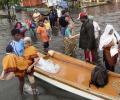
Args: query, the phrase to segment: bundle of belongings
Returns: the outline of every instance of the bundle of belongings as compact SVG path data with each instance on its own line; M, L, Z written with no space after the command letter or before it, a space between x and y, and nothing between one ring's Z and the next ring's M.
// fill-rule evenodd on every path
M108 81L109 81L108 78L109 78L108 75L108 71L104 65L103 60L102 61L103 57L101 56L101 52L99 51L98 50L96 56L97 54L97 63L96 68L95 66L91 73L91 78L89 82L89 86L90 88L91 84L95 85L97 88L101 88L107 85Z
M57 64L56 64L52 61L48 59L49 60L46 60L42 58L40 58L40 59L36 65L38 67L44 71L48 72L49 73L58 73L60 69L60 66Z

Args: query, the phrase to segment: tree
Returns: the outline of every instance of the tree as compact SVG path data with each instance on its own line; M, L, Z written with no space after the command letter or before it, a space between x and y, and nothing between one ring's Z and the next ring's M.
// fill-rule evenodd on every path
M0 0L0 8L5 9L6 6L8 11L8 19L10 20L12 18L12 16L14 16L14 15L11 16L11 9L15 4L19 4L21 2L21 0ZM14 13L13 14L14 14Z

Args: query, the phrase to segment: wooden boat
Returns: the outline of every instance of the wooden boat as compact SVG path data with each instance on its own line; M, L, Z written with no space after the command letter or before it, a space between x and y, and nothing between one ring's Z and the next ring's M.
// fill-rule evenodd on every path
M89 86L89 82L91 75L91 73L92 69L96 66L91 64L74 58L70 57L58 52L52 51L54 53L48 58L51 60L55 63L60 65L60 71L58 73L54 74L49 73L42 70L36 66L34 75L38 78L39 78L47 82L48 83L60 88L67 91L85 98L95 100L120 100L120 93L119 95L120 89L120 75L112 72L109 72L109 82L105 87L101 88L97 88L93 85L92 84L90 88Z

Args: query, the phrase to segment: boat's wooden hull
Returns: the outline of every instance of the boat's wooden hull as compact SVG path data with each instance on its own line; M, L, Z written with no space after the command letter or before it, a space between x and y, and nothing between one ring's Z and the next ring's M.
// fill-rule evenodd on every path
M74 58L69 57L63 54L56 52L55 52L53 56L49 59L53 61L53 62L59 64L61 68L59 72L55 74L51 74L43 71L36 66L35 69L35 76L42 79L47 82L56 86L60 88L68 91L86 98L91 99L98 100L103 99L116 99L118 96L118 91L114 88L113 83L120 80L120 75L115 73L109 72L109 81L108 85L107 85L103 88L99 88L99 89L92 85L90 89L89 86L89 82L91 74L91 72L94 67L94 65L78 60Z

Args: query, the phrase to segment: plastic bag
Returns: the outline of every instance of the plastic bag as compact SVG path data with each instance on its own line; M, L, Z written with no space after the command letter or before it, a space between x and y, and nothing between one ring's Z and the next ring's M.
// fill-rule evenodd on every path
M56 64L53 62L49 60L44 60L42 57L37 64L36 66L45 71L51 73L55 73L59 72L60 68L61 67L57 64Z

